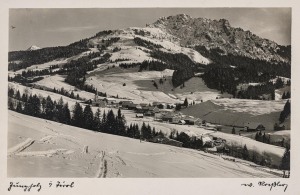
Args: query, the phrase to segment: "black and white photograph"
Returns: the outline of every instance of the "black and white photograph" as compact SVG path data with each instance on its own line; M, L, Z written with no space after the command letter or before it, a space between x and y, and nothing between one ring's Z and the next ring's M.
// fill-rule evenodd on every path
M7 178L37 178L41 177L56 178L288 178L293 174L290 169L291 122L291 85L291 17L292 9L283 7L271 8L220 8L75 8L9 8L8 89L7 107L8 117L7 142Z
M158 195L207 194L300 194L298 185L300 156L296 156L299 149L297 124L300 113L299 92L299 39L300 27L298 21L300 8L295 0L279 1L232 0L190 1L122 1L82 0L49 1L26 0L22 2L3 0L0 7L1 42L0 57L1 65L0 88L3 94L0 98L1 109L0 194L38 193L43 194L128 194L132 195L153 194Z

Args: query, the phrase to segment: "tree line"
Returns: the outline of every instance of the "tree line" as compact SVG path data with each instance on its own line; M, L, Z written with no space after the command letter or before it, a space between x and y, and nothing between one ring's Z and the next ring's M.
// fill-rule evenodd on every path
M87 48L80 48L69 46L60 46L58 47L52 47L44 48L36 50L28 51L15 51L9 52L8 57L9 62L10 62L8 66L8 70L12 70L14 71L26 68L32 65L45 63L59 58L67 58L72 56L77 55L88 50ZM17 62L12 62L14 61L19 61Z
M223 50L217 48L208 50L203 46L196 46L195 48L199 53L215 62L205 67L204 73L202 77L207 86L214 89L220 90L222 92L227 92L235 96L237 91L236 87L240 84L245 83L265 83L264 86L253 87L247 91L243 91L238 95L247 99L253 95L248 95L254 91L259 91L259 87L267 89L272 85L268 81L279 76L290 78L291 76L291 64L283 62L275 62L263 60L255 59L243 56L238 56L231 54L225 55ZM279 82L282 80L278 80L274 85L275 88L280 88L281 83ZM255 92L255 96L258 96L259 92ZM268 93L271 91L267 91Z
M64 103L62 96L58 101L52 100L50 96L47 96L47 98L41 97L24 92L22 96L19 91L9 87L8 92L8 108L17 112L28 115L58 122L69 125L100 132L128 137L137 139L141 139L149 141L157 135L161 135L165 136L161 131L157 131L148 124L143 123L140 129L137 124L131 124L127 128L126 124L126 120L125 116L121 113L121 109L118 109L117 115L110 109L106 114L105 110L102 115L99 107L94 114L90 105L86 105L84 108L80 103L76 102L72 110L69 109L68 103Z

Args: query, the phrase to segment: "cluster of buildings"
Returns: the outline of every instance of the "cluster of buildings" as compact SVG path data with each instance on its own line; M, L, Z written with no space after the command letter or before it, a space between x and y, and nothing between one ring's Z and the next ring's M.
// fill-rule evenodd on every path
M97 94L95 98L87 101L86 103L88 103L96 107L103 107L120 108L124 109L133 110L136 114L136 118L142 118L146 116L154 117L154 120L169 123L183 125L192 125L203 126L209 130L217 130L217 125L211 125L203 120L199 118L195 118L191 116L186 116L179 113L174 112L176 104L160 102L153 102L152 104L142 103L137 104L130 100L126 100L118 102L114 99L108 98L99 99ZM244 122L244 131L258 131L265 130L265 127L261 123L255 122Z

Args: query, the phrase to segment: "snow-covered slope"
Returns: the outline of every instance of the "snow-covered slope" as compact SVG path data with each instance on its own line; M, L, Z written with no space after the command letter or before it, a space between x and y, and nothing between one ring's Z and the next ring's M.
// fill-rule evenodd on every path
M149 49L138 45L134 42L134 38L138 37L139 38L150 42L160 46L162 48L155 48L168 53L182 53L188 56L192 60L197 63L206 64L212 63L211 61L201 55L201 54L190 48L182 47L179 42L178 38L175 37L168 33L164 32L158 28L149 28L147 27L143 28L139 28L135 27L131 28L116 30L111 33L107 35L96 36L96 37L90 39L88 43L90 47L96 47L106 41L112 38L120 38L119 40L111 45L107 48L107 52L111 52L116 47L120 49L120 51L112 52L112 55L110 59L113 61L120 59L127 59L126 62L128 63L141 62L147 60L156 60L155 58L151 57L149 53Z
M16 151L8 155L8 177L157 177L246 177L277 177L277 176L262 169L254 168L252 163L240 160L235 162L224 160L221 156L217 156L199 151L160 144L155 144L118 136L94 132L49 121L32 117L9 111L8 132L8 151Z
M232 99L224 98L222 99L218 99L212 100L191 106L186 109L182 110L184 114L193 116L198 117L210 122L217 123L230 126L232 125L239 126L243 127L245 122L258 122L263 124L268 130L272 130L274 128L274 124L278 122L279 116L285 104L286 100L268 101L258 100ZM290 128L289 124L286 128Z

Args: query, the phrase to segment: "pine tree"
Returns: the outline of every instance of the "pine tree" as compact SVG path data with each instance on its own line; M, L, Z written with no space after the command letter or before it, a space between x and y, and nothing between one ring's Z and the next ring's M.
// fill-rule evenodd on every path
M290 148L291 147L287 146L284 154L282 158L281 167L281 169L286 170L290 170Z
M70 98L73 99L75 98L75 96L73 92L73 90L70 95Z
M32 97L32 103L31 101L32 105L32 115L36 117L42 116L41 115L41 108L40 99L38 98L36 94Z
M76 102L73 110L72 124L75 126L80 127L84 126L83 125L82 118L83 120L83 110L81 106L78 102Z
M257 163L257 152L253 151L252 156L252 157L251 161L255 163Z
M64 114L62 110L63 110L64 103L62 97L61 97L58 102L56 107L57 109L57 118L59 122L63 123L64 119Z
M18 89L17 92L15 96L16 99L19 100L21 99L20 91Z
M138 139L141 138L141 132L139 128L138 124L134 124L133 126L134 132L134 138Z
M91 129L92 131L93 127L93 113L91 109L90 105L86 105L88 106L85 106L83 113L83 127L89 129Z
M101 124L102 128L101 126L102 131L104 131L105 133L106 129L106 123L107 119L105 109L104 112L102 116L102 120Z
M125 135L126 133L126 120L124 115L122 115L120 119L119 117L117 120L118 124L118 129L119 135Z
M8 97L14 97L14 94L15 92L13 88L9 88L8 91Z
M249 153L246 145L244 145L242 156L243 156L243 159L247 160L249 157Z
M17 112L22 113L23 111L23 107L21 101L18 101L16 109Z
M132 124L131 123L127 130L126 135L129 137L133 138L134 136L134 129Z
M14 110L14 106L13 102L11 98L8 98L8 106L10 110Z
M185 98L183 106L184 105L186 107L188 107L188 102L187 98Z
M265 131L262 138L262 142L265 143L266 142L266 138Z
M284 107L282 113L281 111L279 119L280 123L283 123L285 119L289 116L291 111L290 108L290 102L288 99Z
M49 95L46 99L45 110L45 118L51 120L53 119L54 113L54 103Z
M42 109L41 111L42 117L45 117L46 101L45 97L44 99L43 97L41 103Z
M232 130L232 134L236 134L235 127L233 127Z
M62 109L63 117L63 118L62 122L66 124L70 124L71 122L71 118L70 109L69 111L68 103L65 103Z
M98 108L94 115L94 120L93 125L94 123L94 129L97 131L101 131L101 112L99 108Z
M275 100L275 90L273 89L271 93L271 100Z
M118 119L121 119L122 118L121 109L119 107L118 112Z
M284 92L282 96L282 99L286 99L286 92Z
M33 110L33 98L31 94L30 95L28 98L28 100L25 104L24 111L24 113L28 115L33 116L34 111Z
M147 129L145 122L143 122L141 129L141 137L143 138L147 137L147 131L146 133Z
M27 94L25 93L24 92L21 99L23 102L27 102L28 98Z
M259 136L258 131L255 136L255 140L258 141L259 141Z
M291 97L291 95L289 91L288 91L286 95L286 99L292 98Z
M112 110L109 110L108 115L107 113L106 126L107 129L104 131L108 131L107 132L112 134L116 134L116 121L115 116Z

